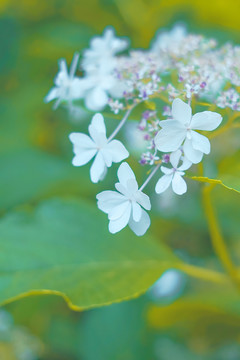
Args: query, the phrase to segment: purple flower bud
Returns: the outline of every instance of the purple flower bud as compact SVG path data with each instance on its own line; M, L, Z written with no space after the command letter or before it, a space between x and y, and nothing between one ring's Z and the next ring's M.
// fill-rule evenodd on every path
M163 109L163 116L171 116L171 108L168 106L164 106Z
M147 93L144 89L142 96L143 100L149 99L148 98Z
M207 84L205 83L207 82L202 82L200 85L200 86L202 89L205 88Z
M164 154L162 157L162 162L167 163L169 163L170 159L170 155L168 154Z
M148 120L151 114L152 113L148 110L147 110L142 113L142 117L147 120Z
M147 163L146 159L142 158L141 158L139 162L141 165L145 165Z

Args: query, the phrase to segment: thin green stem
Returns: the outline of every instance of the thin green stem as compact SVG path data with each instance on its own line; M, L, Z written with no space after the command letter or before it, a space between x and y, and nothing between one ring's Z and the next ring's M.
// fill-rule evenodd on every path
M141 191L143 190L155 174L159 168L161 164L161 161L160 163L156 165L156 166L149 175L145 181L139 189Z
M223 284L228 282L228 278L226 275L213 270L207 269L184 263L181 263L177 268L188 275L192 277L200 279L206 281L215 282L213 283Z
M112 140L117 134L123 126L127 120L128 118L128 117L133 109L137 104L135 104L129 108L122 119L118 125L109 137L108 140L108 142Z
M214 185L213 185L203 187L203 202L205 213L207 220L211 239L214 250L227 273L228 273L234 283L238 285L238 275L237 270L234 265L229 254L220 230L216 216L213 208L210 194L212 189L213 189Z

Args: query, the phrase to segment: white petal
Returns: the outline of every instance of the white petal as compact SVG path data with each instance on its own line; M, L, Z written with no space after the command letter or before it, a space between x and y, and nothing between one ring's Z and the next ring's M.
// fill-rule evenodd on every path
M131 196L131 195L128 190L126 186L119 182L115 184L115 186L116 190L120 192L122 194L127 198L130 198Z
M194 131L191 131L191 137L192 145L195 150L198 150L206 154L209 154L210 152L211 147L210 142L207 137L204 136Z
M126 197L119 193L115 191L104 191L98 194L97 194L96 198L98 202L97 204L99 209L106 213L107 213L113 209L114 207L126 202Z
M168 129L163 129L159 131L154 140L157 148L160 151L165 152L176 151L180 147L186 136L187 130L186 130L182 128L170 128Z
M64 59L60 59L59 62L59 68L60 72L62 72L66 74L68 74L68 70L66 60Z
M167 120L164 120L160 121L159 125L160 125L162 129L177 128L185 128L182 124L175 120L171 119Z
M104 77L102 77L100 85L102 90L109 91L112 87L117 85L116 80L112 75L108 75L110 65L111 66L113 65L110 63L107 70L106 69L106 73L105 73ZM104 69L103 72L104 74Z
M169 175L163 175L158 181L155 187L155 190L157 194L159 194L163 192L170 186L173 176L173 174Z
M75 166L81 166L87 164L95 155L97 151L93 149L87 150L82 149L82 150L81 154L80 152L74 153L76 154L72 161L72 164Z
M187 139L186 139L183 145L184 154L188 160L192 162L193 164L197 164L198 163L202 160L203 154L202 152L193 148L191 140Z
M96 145L95 144L90 137L85 134L81 133L71 133L69 136L69 138L73 145L75 146L76 150L76 152L79 147L80 152L83 149L96 149Z
M137 222L139 221L142 215L142 211L143 211L140 205L136 202L132 202L132 212L133 220Z
M127 151L125 147L120 141L117 140L113 140L109 142L106 147L106 150L110 152L112 157L112 161L116 163L120 162L125 159L129 156L129 152Z
M136 180L134 179L129 179L127 182L127 188L130 193L133 194L138 191L138 184Z
M191 129L200 130L206 130L211 131L217 128L220 124L222 120L222 116L219 114L215 112L207 111L202 111L204 112L196 113L192 118L191 125Z
M175 99L172 104L172 114L173 118L183 124L189 124L191 120L192 115L192 111L191 107L180 99Z
M90 176L91 180L93 183L97 183L101 178L101 177L104 172L106 167L102 154L99 151L96 156L90 169Z
M106 128L103 115L100 113L96 113L92 118L91 123L91 127L92 127L96 130L101 133L104 133L106 136ZM91 131L90 134L91 136Z
M111 167L112 163L112 156L110 152L105 148L101 149L100 152L101 152L104 159L105 163L107 167Z
M182 177L178 172L175 172L175 173L172 180L172 188L175 193L179 195L180 195L184 194L187 190L187 186L185 181Z
M150 201L149 196L144 193L141 191L137 191L135 194L135 199L141 206L147 210L150 210L151 209L151 205Z
M173 173L173 169L172 168L170 169L163 166L160 167L162 168L160 168L162 172L166 175L169 175Z
M109 90L109 94L114 98L122 98L123 96L124 91L127 91L128 87L126 83L123 81L118 80Z
M99 181L101 181L105 179L107 173L107 169L108 169L106 165L104 169L104 170L100 177Z
M74 78L73 78L71 82L69 98L73 100L74 99L79 99L84 97L85 95L86 90L85 85L85 79L81 79L76 77Z
M184 171L188 169L192 166L192 162L190 161L185 157L184 156L182 164L178 169L178 171Z
M127 187L127 181L131 179L134 179L136 182L136 179L134 173L130 167L126 162L123 162L119 167L117 174L119 181L122 184L126 187Z
M114 207L109 211L108 218L110 220L116 220L120 218L124 213L127 209L129 205L129 201L127 200L125 200L125 201L118 205Z
M67 72L61 71L56 75L56 76L54 80L55 85L61 89L58 90L66 90L66 88L68 88L70 84L70 80ZM61 92L64 96L64 93L66 98L66 91L62 91Z
M55 87L51 89L45 97L44 100L45 103L47 103L59 97L59 89Z
M176 168L177 168L177 166L182 155L182 151L180 150L178 150L176 151L172 153L171 153L170 157L170 161L173 167Z
M138 236L141 236L145 234L151 223L150 218L146 211L142 210L142 215L139 221L138 222L134 221L132 215L129 221L129 226L134 233Z
M131 211L131 207L130 201L126 210L121 217L115 220L110 220L109 225L109 230L111 233L115 233L120 231L121 230L128 224L130 217Z
M98 87L93 89L88 92L85 98L85 104L87 108L94 111L98 111L103 109L107 104L108 100L108 97L105 91Z
M107 142L106 134L106 130L104 122L104 120L101 114L100 113L95 115L94 116L88 128L90 136L97 145L97 146L101 148L105 146L106 146Z

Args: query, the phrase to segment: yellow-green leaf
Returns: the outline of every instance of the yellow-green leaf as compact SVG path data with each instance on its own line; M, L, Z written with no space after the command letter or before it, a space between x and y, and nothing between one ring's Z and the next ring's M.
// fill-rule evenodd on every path
M240 193L240 160L239 162L240 156L240 151L239 151L233 156L224 158L220 163L218 167L219 173L217 177L217 179L212 179L207 177L201 176L192 176L191 178L194 180L211 184L218 184L230 190Z

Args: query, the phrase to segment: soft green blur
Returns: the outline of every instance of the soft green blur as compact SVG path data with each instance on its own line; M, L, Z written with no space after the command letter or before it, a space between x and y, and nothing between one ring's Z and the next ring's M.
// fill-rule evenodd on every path
M239 37L238 0L221 1L141 0L21 0L0 0L0 44L1 48L0 69L1 82L0 159L1 168L0 183L0 209L2 218L21 209L31 212L41 201L56 198L82 198L95 205L95 194L113 183L109 178L105 184L94 185L89 181L88 168L75 168L71 166L72 150L67 135L73 131L80 131L87 124L72 121L63 108L53 112L51 104L44 104L43 99L53 83L53 79L57 71L57 60L63 56L69 64L74 52L86 48L91 37L102 32L106 25L114 26L118 35L130 37L133 48L141 47L146 48L157 30L162 27L170 28L175 22L181 21L186 23L190 31L216 37L220 41L237 41ZM171 297L154 302L149 293L133 300L83 312L71 311L61 297L51 295L26 297L3 307L12 315L16 329L23 326L30 336L35 336L38 342L37 351L39 360L195 360L240 360L240 297L235 287L227 288L184 276L184 285L178 299ZM205 267L222 269L213 252L199 194L193 184L187 197L171 206L156 201L151 234L158 238L161 231L161 241L166 244L183 260ZM217 188L213 194L222 230L235 262L240 261L239 228L239 195ZM0 332L0 360L18 360L12 343L2 337ZM137 161L133 162L139 177L144 175L136 168ZM26 355L20 360L33 360Z

